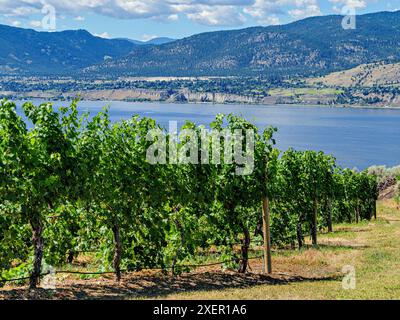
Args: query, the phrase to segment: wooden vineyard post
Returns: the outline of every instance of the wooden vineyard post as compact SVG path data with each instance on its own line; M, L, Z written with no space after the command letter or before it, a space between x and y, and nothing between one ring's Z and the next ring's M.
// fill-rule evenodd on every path
M328 232L331 233L333 232L332 215L332 198L329 197L328 200Z
M316 197L314 198L313 219L312 238L312 240L313 246L317 246L318 242L317 241L317 237L318 219L318 201Z
M263 227L264 249L264 272L268 271L268 275L272 273L271 249L270 223L270 215L269 200L266 196L263 199Z

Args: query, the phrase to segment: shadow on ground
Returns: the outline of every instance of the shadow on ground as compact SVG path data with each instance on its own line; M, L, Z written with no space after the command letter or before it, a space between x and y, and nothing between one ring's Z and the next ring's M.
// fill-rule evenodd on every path
M310 277L294 276L278 274L271 276L250 273L242 275L236 273L214 272L207 272L203 273L198 273L188 274L178 277L146 276L134 277L127 275L119 285L111 279L104 279L93 282L88 282L76 283L69 285L65 284L56 290L49 290L39 289L33 292L23 289L15 289L7 291L0 291L0 297L4 299L100 299L144 299L162 297L172 294L188 292L220 290L244 288L266 284L273 285L280 285L301 282L334 281L339 279L340 275L334 275L323 277Z

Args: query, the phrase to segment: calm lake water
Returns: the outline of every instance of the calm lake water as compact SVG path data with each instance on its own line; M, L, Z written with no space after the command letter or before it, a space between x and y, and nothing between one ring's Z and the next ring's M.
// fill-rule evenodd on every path
M400 110L382 109L364 109L342 108L287 106L218 105L206 104L174 104L152 103L104 102L81 101L79 105L80 111L94 114L100 111L105 105L110 105L110 114L112 121L116 121L128 118L136 114L156 119L160 124L167 127L170 121L177 121L181 126L187 119L199 124L208 125L218 113L232 113L240 115L253 122L261 129L271 125L279 128L276 137L279 149L284 150L290 147L301 150L310 149L335 155L339 164L346 167L364 169L372 165L381 165L394 166L400 164ZM58 106L67 104L55 101L54 105Z

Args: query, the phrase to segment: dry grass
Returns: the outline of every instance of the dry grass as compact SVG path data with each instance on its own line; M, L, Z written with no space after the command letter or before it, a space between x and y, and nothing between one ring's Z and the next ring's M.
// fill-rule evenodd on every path
M364 64L351 69L332 73L323 77L307 79L307 83L312 85L320 83L330 86L341 86L348 87L358 85L367 87L371 87L375 85L399 85L399 79L398 75L400 70L400 63L392 64L383 64L379 63L377 64Z
M400 299L400 214L397 204L390 199L379 203L379 216L378 221L369 223L362 227L345 225L336 227L336 231L333 235L321 235L320 240L321 245L318 250L310 249L285 257L275 257L274 263L277 270L286 268L289 273L304 272L321 276L331 271L340 272L345 265L353 265L356 269L356 290L344 290L342 286L342 278L333 277L322 281L307 281L292 282L275 286L265 285L242 289L232 289L217 291L208 291L169 295L168 299Z

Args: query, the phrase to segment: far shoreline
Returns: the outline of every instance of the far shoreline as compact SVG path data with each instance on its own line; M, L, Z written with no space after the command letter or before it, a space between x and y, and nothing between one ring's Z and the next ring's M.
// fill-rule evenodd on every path
M190 101L184 102L156 100L148 101L115 100L115 99L110 100L100 99L80 99L79 101L89 102L110 103L116 102L120 103L147 104L174 105L201 105L234 106L240 106L247 107L245 106L272 107L291 107L295 108L300 107L319 108L344 109L357 109L380 110L393 110L400 111L400 107L386 106L379 106L373 105L369 106L363 105L339 105L317 104L302 104L298 103L290 104L276 104L254 103L232 102L217 103L209 102L198 102ZM73 101L73 99L61 99L36 97L28 98L17 98L1 97L0 99L6 99L11 101L24 102L33 102L37 101L50 102L64 102L69 103Z

